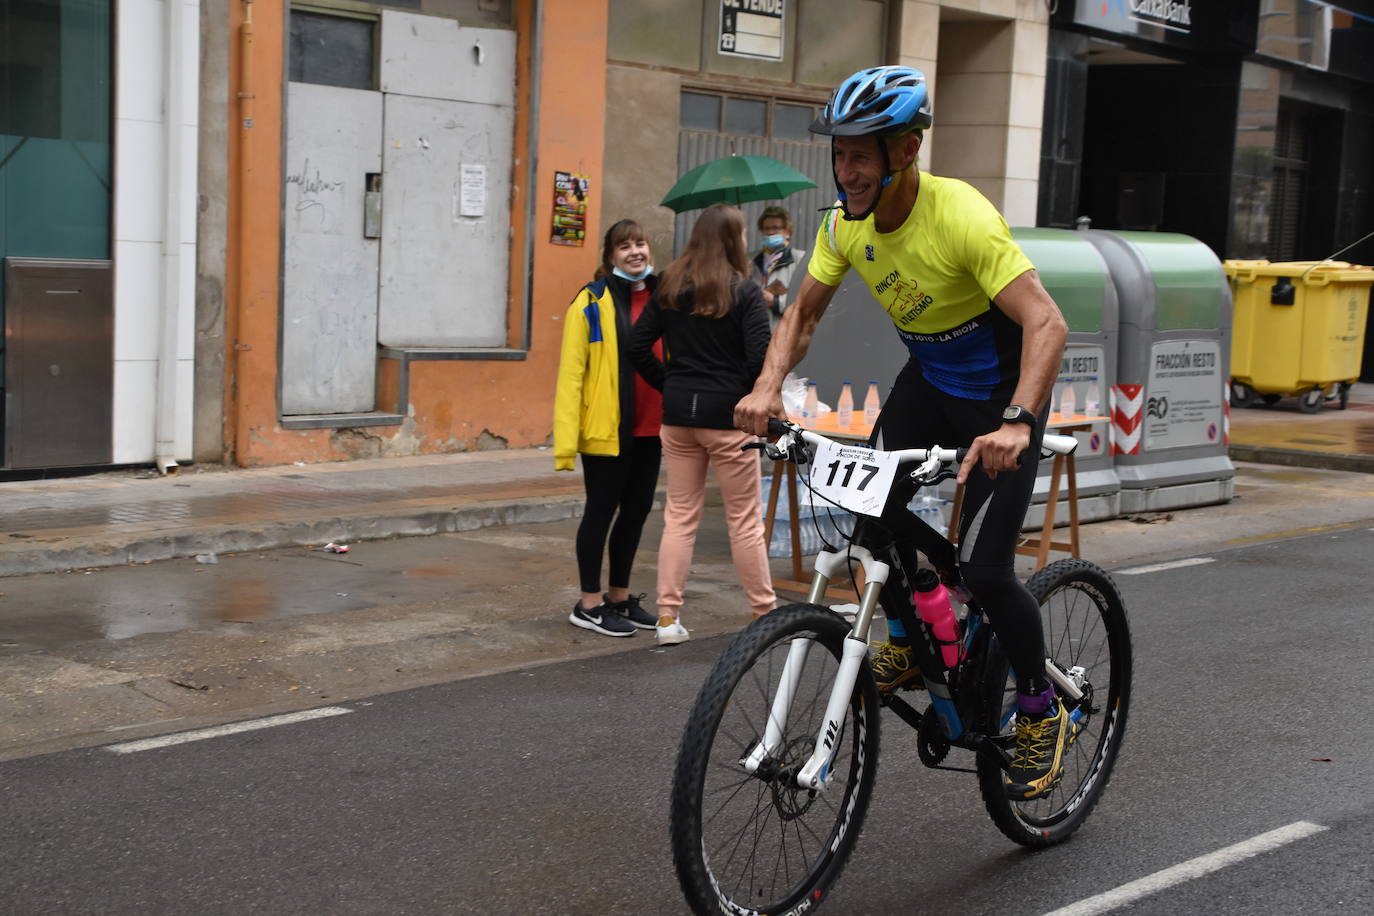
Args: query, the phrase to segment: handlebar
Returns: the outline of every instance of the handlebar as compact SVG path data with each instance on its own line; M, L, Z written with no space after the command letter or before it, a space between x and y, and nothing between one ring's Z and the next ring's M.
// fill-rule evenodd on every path
M776 445L761 445L765 452L775 460L786 458L796 460L803 457L802 453L793 449L799 439L804 442L830 441L827 437L790 422L771 417L768 421L768 438L778 440ZM951 449L937 447L933 449L906 449L894 451L899 461L927 462L933 457L942 465L961 464L967 453L967 447ZM1076 437L1046 433L1042 437L1042 447L1053 454L1068 455L1074 452L1078 444Z

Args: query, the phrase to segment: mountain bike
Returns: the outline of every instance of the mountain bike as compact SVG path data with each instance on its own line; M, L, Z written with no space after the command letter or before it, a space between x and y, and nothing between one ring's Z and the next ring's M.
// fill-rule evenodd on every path
M1046 671L1076 730L1064 754L1064 774L1052 791L1034 800L1011 800L1004 791L1014 742L1015 676L983 609L958 585L957 558L951 543L906 508L918 490L952 478L967 449L912 449L888 452L839 443L795 425L770 420L770 444L757 443L771 459L795 461L815 497L857 517L847 544L819 552L807 602L776 609L745 628L723 653L696 698L680 744L671 796L671 837L675 866L684 895L695 913L780 916L809 912L818 906L842 871L860 832L874 786L879 748L879 708L886 707L918 732L918 756L930 768L976 773L985 808L1000 832L1025 847L1045 847L1065 841L1085 822L1108 782L1123 739L1130 697L1131 643L1125 606L1108 572L1083 559L1060 560L1041 569L1026 583L1041 605L1047 649ZM883 612L906 623L929 703L922 712L896 692L880 695L869 666L869 630L881 599ZM957 637L943 646L915 611L911 583L923 557L965 602ZM863 567L862 595L852 621L820 603L832 578L852 574L854 561ZM1076 444L1073 437L1045 435L1043 449L1067 455ZM973 768L945 765L955 748L973 752ZM946 668L943 649L957 645L957 662Z

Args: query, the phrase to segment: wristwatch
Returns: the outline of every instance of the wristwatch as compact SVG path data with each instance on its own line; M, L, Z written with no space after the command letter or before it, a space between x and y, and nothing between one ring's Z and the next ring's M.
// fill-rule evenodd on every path
M1036 416L1032 412L1025 408L1017 405L1010 405L1002 412L1001 417L1004 422L1009 423L1023 423L1035 428L1037 421Z

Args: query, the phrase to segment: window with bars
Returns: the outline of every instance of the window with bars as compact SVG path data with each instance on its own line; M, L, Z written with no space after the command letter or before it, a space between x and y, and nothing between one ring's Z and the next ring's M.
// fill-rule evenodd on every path
M1298 255L1304 205L1308 180L1312 130L1307 118L1290 109L1280 108L1277 121L1273 166L1273 187L1269 225L1268 256L1270 260L1294 260Z
M816 117L823 102L739 95L693 88L680 93L678 170L679 176L702 164L733 154L770 156L796 168L817 184L817 188L798 192L781 201L750 202L741 206L753 240L758 216L769 204L780 204L788 209L793 218L792 247L807 249L811 246L820 223L820 211L836 199L831 167L829 138L809 133L808 127ZM675 218L675 253L683 250L699 212L690 210Z
M721 133L744 137L761 137L804 142L823 142L827 139L810 133L808 129L818 112L821 105L814 103L710 93L700 91L685 91L681 93L680 124L681 129Z

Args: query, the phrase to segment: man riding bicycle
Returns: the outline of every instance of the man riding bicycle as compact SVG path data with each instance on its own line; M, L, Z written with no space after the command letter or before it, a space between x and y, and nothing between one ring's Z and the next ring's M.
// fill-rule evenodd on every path
M1015 671L1017 686L1016 746L1008 772L1010 797L1027 800L1047 794L1060 778L1063 752L1073 737L1072 726L1045 673L1044 635L1037 601L1014 574L1015 549L1038 471L1035 462L1067 333L1065 321L995 207L968 183L917 171L916 159L932 113L925 76L911 67L889 66L865 69L843 81L809 130L832 137L832 165L839 201L822 222L800 292L777 326L754 390L735 406L737 427L764 436L769 417L785 417L779 389L785 376L805 355L816 326L848 269L855 268L891 317L910 354L877 421L870 445L884 450L970 444L957 478L965 487L958 542L958 568L969 591L985 609ZM871 653L872 670L882 692L921 686L909 636L898 614L888 613L889 637ZM920 545L949 584L957 584L953 548L943 542Z

